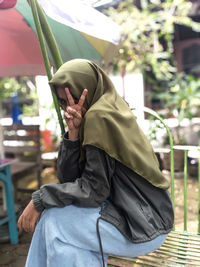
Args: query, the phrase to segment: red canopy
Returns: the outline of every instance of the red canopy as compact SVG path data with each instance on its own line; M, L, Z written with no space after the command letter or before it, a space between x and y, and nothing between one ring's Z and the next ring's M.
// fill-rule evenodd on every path
M37 37L32 28L27 25L22 16L15 8L13 8L6 10L0 10L0 77L11 76L25 76L46 75L45 67L44 66L39 44Z
M6 9L11 8L15 6L17 2L17 0L0 0L0 9Z

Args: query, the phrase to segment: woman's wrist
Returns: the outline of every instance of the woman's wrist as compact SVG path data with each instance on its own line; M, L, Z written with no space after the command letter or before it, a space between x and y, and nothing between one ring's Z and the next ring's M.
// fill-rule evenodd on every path
M69 140L73 140L71 141L76 140L79 138L79 127L78 129L70 130L69 130L68 134Z

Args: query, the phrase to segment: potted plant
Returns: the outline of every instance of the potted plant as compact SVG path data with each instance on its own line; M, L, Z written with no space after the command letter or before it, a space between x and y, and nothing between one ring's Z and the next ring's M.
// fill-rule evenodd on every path
M19 120L24 116L31 116L38 115L38 110L37 97L36 90L34 85L34 81L32 81L30 77L23 77L13 78L7 77L0 80L0 111L1 117L7 117L12 115L12 109L16 107L17 104L18 108L17 114L19 115Z
M196 78L193 76L182 73L176 75L175 79L171 82L169 91L157 93L157 98L158 96L163 103L164 109L159 112L166 117L169 121L173 121L174 126L171 129L174 139L174 145L191 145L192 137L188 138L188 134L193 135L194 133L192 129L192 119L195 117L200 117L200 78ZM183 170L183 151L176 150L174 151L175 163L175 170ZM164 161L166 158L166 164L169 167L169 161L167 153L164 157ZM168 138L166 137L163 143L166 146L168 143ZM198 141L197 141L192 145L198 145ZM183 127L183 122L186 124Z

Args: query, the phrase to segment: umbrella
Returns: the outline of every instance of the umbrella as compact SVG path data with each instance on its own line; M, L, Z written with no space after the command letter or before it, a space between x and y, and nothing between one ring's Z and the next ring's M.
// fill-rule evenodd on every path
M0 77L11 76L34 76L39 74L43 75L47 74L43 63L43 59L41 53L39 43L36 35L32 29L24 20L22 16L15 8L5 10L0 10L0 39L1 37L0 46Z
M108 18L96 10L92 8L74 0L63 1L63 0L52 1L40 0L39 3L46 13L49 24L53 32L64 62L74 58L81 58L90 59L99 62L111 60L117 44L119 40L119 27ZM45 70L37 38L35 32L36 32L31 10L26 0L18 0L14 8L0 10L0 34L1 38L0 47L0 77L7 76L20 76L29 75L34 76L38 74L45 74Z

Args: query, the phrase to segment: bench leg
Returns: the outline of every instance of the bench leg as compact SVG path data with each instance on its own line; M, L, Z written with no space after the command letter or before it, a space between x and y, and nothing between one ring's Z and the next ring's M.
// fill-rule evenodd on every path
M12 183L10 170L10 166L6 166L6 179L4 182L4 186L6 202L7 210L7 214L9 218L9 222L8 222L10 238L11 244L17 244L18 242L18 232L17 227L15 210L13 192L13 188Z

